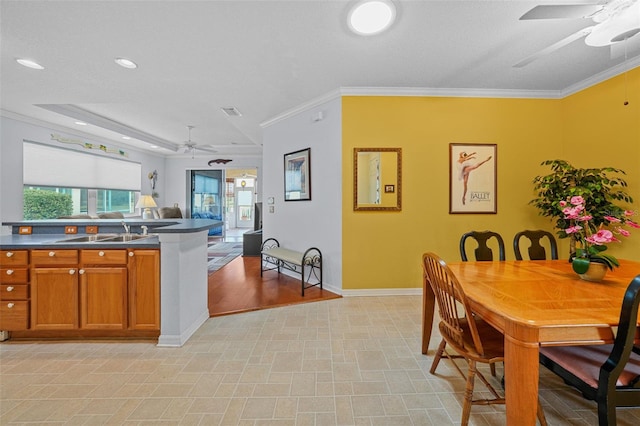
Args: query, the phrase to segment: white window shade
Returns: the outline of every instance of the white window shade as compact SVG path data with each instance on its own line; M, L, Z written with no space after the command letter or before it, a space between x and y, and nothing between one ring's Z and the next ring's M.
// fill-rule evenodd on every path
M133 162L91 154L34 143L24 142L23 147L24 170L23 175L25 185L101 189L111 189L135 191L141 191L141 164Z

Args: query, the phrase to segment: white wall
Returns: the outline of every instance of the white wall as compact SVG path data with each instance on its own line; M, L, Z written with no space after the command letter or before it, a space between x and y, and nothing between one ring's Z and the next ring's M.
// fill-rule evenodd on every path
M276 238L283 247L303 251L311 247L319 247L323 256L323 279L325 287L331 291L341 292L342 284L342 155L341 97L336 98L298 113L292 116L276 120L263 128L263 161L264 165L262 198L263 202L263 239L271 237ZM307 148L311 148L311 201L284 201L284 154ZM274 197L274 212L270 214L268 201L269 197ZM316 122L320 112L323 118Z
M156 186L156 190L160 195L157 201L160 206L167 200L165 188L168 179L165 170L165 159L161 156L152 155L123 146L89 139L83 136L23 121L18 119L0 116L0 200L0 222L23 220L23 140L27 140L94 154L101 154L100 150L87 150L78 145L61 143L51 139L51 134L58 134L64 138L76 139L95 144L104 144L110 147L122 149L127 153L127 160L138 162L142 164L141 188L142 194L151 194L151 189L147 173L157 169L159 177ZM110 154L103 154L112 158L118 157ZM7 233L9 229L3 229L2 233Z

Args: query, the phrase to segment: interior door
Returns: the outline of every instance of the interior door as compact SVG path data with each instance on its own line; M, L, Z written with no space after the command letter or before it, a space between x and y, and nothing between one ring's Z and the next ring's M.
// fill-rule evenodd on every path
M253 228L254 224L254 179L250 178L237 178L235 184L236 216L236 228Z

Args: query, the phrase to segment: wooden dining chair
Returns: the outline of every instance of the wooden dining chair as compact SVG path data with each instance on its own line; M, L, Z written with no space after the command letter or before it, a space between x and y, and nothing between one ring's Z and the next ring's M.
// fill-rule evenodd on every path
M460 240L460 254L463 261L469 261L466 252L466 243L467 239L472 239L476 241L478 245L474 250L475 260L478 261L492 261L494 258L492 249L487 244L490 239L494 238L498 246L499 258L500 262L505 260L505 247L503 239L498 233L486 230L488 231L471 231L463 234Z
M471 314L470 306L462 287L453 273L442 259L433 253L424 253L423 258L424 278L429 284L433 290L440 317L439 328L442 337L429 372L434 375L440 361L443 356L447 357L466 381L461 425L467 425L469 420L471 405L481 405L504 404L506 400L498 394L496 390L477 368L478 363L490 365L491 374L495 376L495 365L504 361L504 336L498 331L483 320ZM473 399L474 382L476 376L482 381L493 396L491 399ZM468 368L466 376L453 359L463 358L467 363ZM538 418L542 426L547 424L540 404L538 404ZM446 349L448 345L456 354L449 354Z
M631 281L624 295L616 337L613 344L605 345L559 346L540 348L540 363L562 378L565 382L580 391L585 398L596 401L598 410L598 421L600 426L616 425L616 407L640 407L640 330L637 326L638 310L640 299L640 274Z
M525 230L515 234L513 242L513 247L516 260L523 260L523 259L520 249L520 240L524 237L530 241L530 245L528 249L529 260L543 260L547 259L546 251L545 247L540 243L545 237L548 241L548 245L550 250L551 259L558 259L558 250L556 241L552 233L544 230Z

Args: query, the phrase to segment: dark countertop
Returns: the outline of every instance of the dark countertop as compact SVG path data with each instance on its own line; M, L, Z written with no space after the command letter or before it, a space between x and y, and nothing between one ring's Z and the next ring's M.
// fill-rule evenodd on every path
M107 242L103 241L83 242L59 242L62 240L76 238L85 234L85 226L97 226L100 234L111 233L124 234L123 222L129 226L132 234L141 234L143 225L148 227L148 234L179 233L193 233L207 230L222 225L223 221L207 219L135 219L64 219L3 222L3 226L12 226L12 234L0 236L0 248L5 249L45 248L72 249L107 248L160 248L159 237L155 235L140 240L125 242ZM77 234L65 234L65 226L77 226ZM31 227L31 235L19 234L19 228L25 226Z
M94 248L107 249L140 248L160 248L159 238L155 235L151 235L147 238L126 242L102 242L98 241L88 242L60 242L69 239L78 237L77 233L68 235L62 234L41 234L23 235L12 234L0 236L0 248L12 250L23 249L90 249Z

